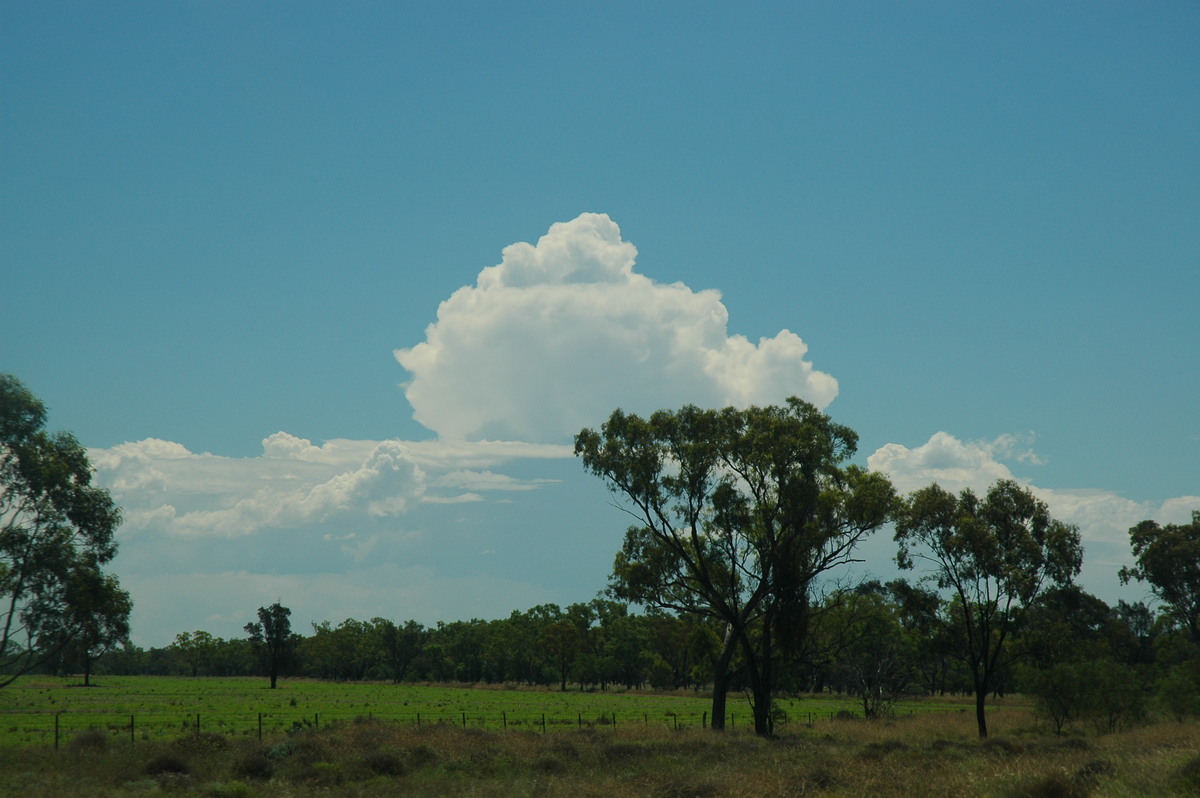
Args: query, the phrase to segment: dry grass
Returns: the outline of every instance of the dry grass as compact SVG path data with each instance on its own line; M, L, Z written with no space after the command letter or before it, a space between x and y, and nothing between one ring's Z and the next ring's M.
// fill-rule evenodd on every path
M1101 737L1058 737L1035 725L1025 709L999 709L989 716L994 736L982 743L976 738L972 713L950 713L878 722L836 721L795 729L772 741L741 733L716 734L698 729L590 729L550 732L477 730L450 725L410 726L364 719L280 737L270 742L202 735L171 742L120 743L90 738L62 750L0 749L0 793L38 797L173 795L206 796L412 795L531 796L686 798L804 796L994 796L998 798L1067 798L1200 795L1200 725L1161 724Z

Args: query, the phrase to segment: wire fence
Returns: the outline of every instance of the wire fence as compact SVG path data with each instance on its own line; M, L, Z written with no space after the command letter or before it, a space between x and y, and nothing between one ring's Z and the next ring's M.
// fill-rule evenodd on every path
M110 742L125 741L132 743L207 734L231 737L275 737L301 730L366 719L421 726L441 724L496 731L515 729L545 733L566 729L639 727L646 728L706 728L712 724L708 713L625 714L613 713L568 716L543 713L478 712L430 713L329 712L304 714L277 711L252 713L150 713L130 714L66 711L58 712L0 712L0 741L7 745L64 746L86 733L92 738L104 734ZM810 725L824 721L862 719L863 714L844 710L795 712L775 718L778 727L799 723ZM747 713L731 713L724 718L727 730L753 729L753 718Z

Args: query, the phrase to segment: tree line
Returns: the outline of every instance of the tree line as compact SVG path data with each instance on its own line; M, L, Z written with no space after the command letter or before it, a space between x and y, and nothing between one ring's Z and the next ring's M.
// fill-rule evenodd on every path
M983 492L950 493L936 484L899 497L886 477L851 463L858 435L801 399L790 398L784 406L659 411L646 418L616 410L598 430L584 429L575 438L575 452L588 472L603 480L633 520L616 555L608 587L597 600L563 607L545 604L500 620L440 623L433 627L378 618L315 623L309 636L293 632L288 607L260 607L244 638L222 640L202 631L180 633L169 647L143 650L128 644L129 596L102 567L114 556L119 511L106 491L93 485L86 455L71 435L44 432L45 407L14 378L0 374L0 678L0 687L29 670L82 669L86 681L94 666L119 673L265 674L273 687L283 672L328 679L373 679L508 683L608 690L610 686L711 690L713 729L722 729L730 691L748 694L758 734L772 734L776 715L772 698L781 692L834 690L859 695L866 715L880 715L902 694L956 691L974 694L979 735L987 736L987 696L1019 689L1034 694L1059 727L1103 704L1111 727L1135 716L1153 688L1181 713L1194 712L1200 687L1200 512L1186 525L1139 524L1129 531L1134 562L1119 578L1147 582L1159 605L1108 605L1074 585L1084 559L1079 529L1054 519L1030 489L1002 479ZM845 583L864 538L891 524L900 568L920 571L917 581Z
M382 618L312 623L306 634L289 630L276 652L276 674L325 680L491 684L577 690L641 689L698 691L711 689L713 667L723 649L723 629L715 622L662 612L635 613L624 602L600 598L567 606L542 605L495 620L472 619L426 626L414 620L397 622ZM1005 643L991 690L993 695L1031 694L1060 730L1070 721L1092 716L1106 729L1135 722L1154 709L1174 717L1200 716L1200 646L1171 616L1140 602L1109 604L1075 586L1050 591L1023 613L1017 630ZM974 693L973 674L960 646L964 633L952 602L923 586L900 579L887 582L870 581L830 594L821 600L807 650L778 671L776 689L779 694L837 693L856 697L866 717L881 717L904 697ZM224 639L199 630L179 633L168 646L144 648L128 644L107 653L96 667L99 674L182 676L270 676L269 654L257 648L254 635ZM746 662L735 656L730 667L730 688L736 695L751 690ZM274 604L263 611L280 618L288 608Z

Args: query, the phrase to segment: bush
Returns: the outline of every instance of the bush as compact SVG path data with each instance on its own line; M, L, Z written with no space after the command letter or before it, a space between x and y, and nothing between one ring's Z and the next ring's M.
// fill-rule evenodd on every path
M1089 787L1069 777L1065 773L1054 772L1032 780L1024 782L1016 787L1011 794L1013 798L1087 798L1091 791Z
M68 744L68 748L74 751L103 751L108 747L109 735L104 729L90 728L77 734L71 738Z
M255 780L269 780L274 774L274 765L271 759L263 752L254 752L241 758L234 763L233 772L237 777Z
M403 760L397 753L390 751L374 751L364 756L361 761L362 766L369 771L377 775L393 777L404 775L407 770Z
M1175 666L1158 684L1155 698L1158 706L1164 713L1181 723L1187 718L1200 716L1200 659Z
M1176 772L1173 780L1181 790L1189 794L1200 794L1200 756L1196 756L1183 764Z

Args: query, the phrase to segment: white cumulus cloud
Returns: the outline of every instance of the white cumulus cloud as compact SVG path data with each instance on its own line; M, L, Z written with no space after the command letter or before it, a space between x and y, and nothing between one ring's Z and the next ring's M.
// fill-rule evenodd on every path
M1007 463L1038 465L1041 461L1029 447L1033 436L1002 435L993 440L963 441L946 432L937 432L925 443L913 448L894 443L885 444L868 457L868 467L887 475L900 493L906 494L935 482L953 493L968 488L980 495L998 479L1013 479L1025 485L1044 501L1057 519L1078 526L1085 541L1126 547L1128 529L1143 519L1153 519L1163 523L1186 523L1192 509L1200 509L1200 497L1188 496L1169 499L1161 503L1133 501L1110 491L1087 489L1054 489L1039 487L1032 480L1015 475Z
M503 249L501 264L482 269L474 286L463 286L442 303L421 344L394 352L398 362L413 375L405 390L416 420L446 440L563 441L585 426L597 426L616 406L640 413L690 403L706 406L776 404L795 394L825 408L837 395L838 382L806 361L807 345L788 329L756 343L728 332L728 313L717 290L696 291L681 283L662 284L634 271L636 247L622 239L618 226L605 214L584 214L569 222L555 223L536 245L517 243Z

